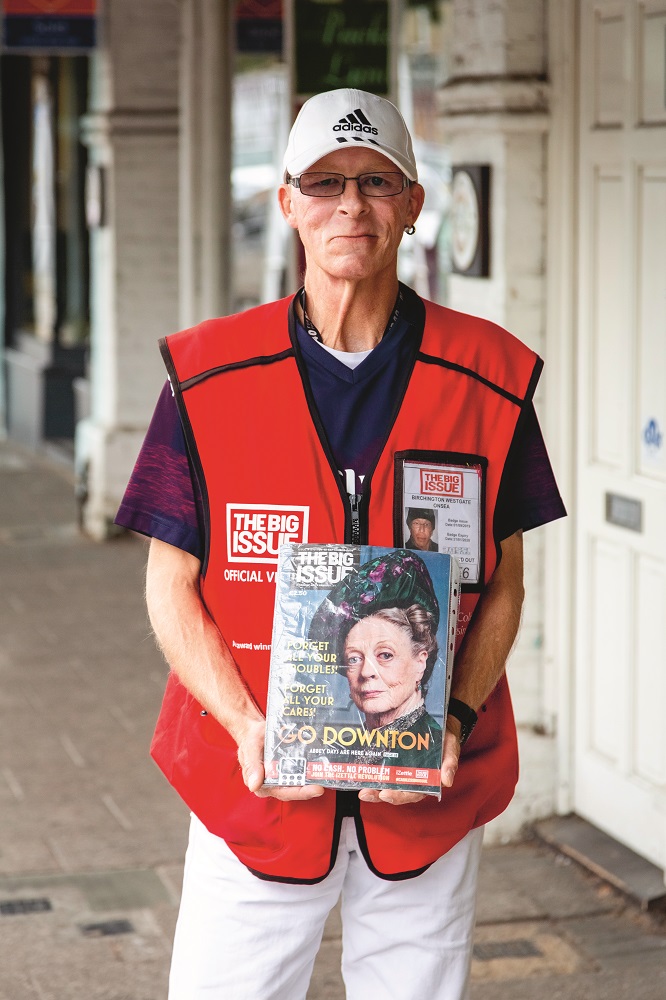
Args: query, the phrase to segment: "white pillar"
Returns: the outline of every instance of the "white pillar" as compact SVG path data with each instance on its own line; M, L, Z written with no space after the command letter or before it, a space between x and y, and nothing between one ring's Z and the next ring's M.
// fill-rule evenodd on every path
M489 5L483 0L454 0L452 64L456 74L447 82L440 96L444 138L450 149L452 163L486 163L491 165L491 273L489 279L451 275L449 304L454 308L486 316L505 326L538 351L543 339L544 228L545 154L548 126L548 86L546 80L546 23L543 3L538 0L505 0Z
M231 267L230 260L232 143L233 5L215 0L183 0L181 19L182 41L180 61L180 101L182 113L180 187L181 210L180 235L181 326L185 327L212 316L228 314L231 310Z
M5 382L4 337L5 313L5 284L4 279L0 285L0 440L4 440L6 436L6 415ZM6 252L5 243L4 178L4 151L1 132L0 135L0 274L5 275L5 256Z
M106 0L102 48L92 59L90 113L82 124L91 167L101 181L103 217L91 233L91 416L77 426L76 451L77 471L86 479L88 496L84 511L84 527L97 539L107 536L165 375L156 344L159 337L178 328L178 54L180 26L178 5L154 0Z

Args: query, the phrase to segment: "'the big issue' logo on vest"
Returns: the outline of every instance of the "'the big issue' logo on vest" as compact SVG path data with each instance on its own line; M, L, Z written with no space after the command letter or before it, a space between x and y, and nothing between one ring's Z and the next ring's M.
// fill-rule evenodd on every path
M308 542L309 506L246 504L227 503L226 507L227 535L227 554L229 562L254 563L277 563L279 546L286 543Z

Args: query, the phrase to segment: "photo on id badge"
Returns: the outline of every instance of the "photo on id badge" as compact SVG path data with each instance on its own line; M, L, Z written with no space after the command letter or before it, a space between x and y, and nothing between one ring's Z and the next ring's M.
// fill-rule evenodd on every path
M479 591L483 581L485 484L487 460L480 456L446 452L414 450L395 454L396 519L394 525L395 544L410 549L448 553L456 557L460 567L462 590Z

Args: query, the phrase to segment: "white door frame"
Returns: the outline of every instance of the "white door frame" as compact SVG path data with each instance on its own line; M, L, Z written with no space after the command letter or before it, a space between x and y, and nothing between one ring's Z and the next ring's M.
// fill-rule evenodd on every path
M569 517L546 527L544 597L544 717L557 742L558 777L556 807L558 813L568 813L573 808L574 696L575 551L576 383L575 345L576 341L576 271L577 243L576 234L578 127L578 41L579 5L577 0L559 0L548 5L549 63L551 119L548 146L547 232L546 260L545 419L549 452Z
M666 538L663 527L666 504L666 463L663 446L646 447L641 436L651 417L657 426L666 423L666 399L663 394L664 353L662 284L666 247L663 211L666 194L663 31L666 20L666 0L579 0L581 69L579 139L578 272L578 461L576 571L576 681L575 806L581 814L659 866L666 864L666 744L661 706L666 690L663 669L666 656ZM607 504L615 497L612 516Z
M574 752L581 749L576 744L576 716L585 709L575 701L578 676L576 632L584 627L575 596L579 566L586 553L576 551L576 539L583 516L574 506L578 490L578 452L585 444L578 441L577 423L581 402L576 389L581 380L583 360L577 361L577 345L581 330L579 313L589 289L578 284L583 251L576 220L587 205L579 203L579 162L585 151L579 138L581 87L579 64L581 49L582 0L562 0L549 6L551 102L548 171L546 346L547 375L545 406L548 444L560 487L569 510L569 518L547 529L545 596L545 644L546 688L544 694L544 714L556 727L559 772L557 809L561 814L587 805L576 798L574 783ZM631 785L626 786L626 811L630 816L638 813L639 800L632 805ZM654 842L644 848L648 857L662 857ZM647 529L653 531L658 510L653 504ZM613 799L600 787L599 794L605 803ZM631 41L637 54L639 36ZM634 690L624 692L630 704ZM657 4L648 2L645 7L657 9ZM645 808L645 787L640 805ZM596 814L594 805L590 805L591 818ZM597 792L594 782L589 790Z

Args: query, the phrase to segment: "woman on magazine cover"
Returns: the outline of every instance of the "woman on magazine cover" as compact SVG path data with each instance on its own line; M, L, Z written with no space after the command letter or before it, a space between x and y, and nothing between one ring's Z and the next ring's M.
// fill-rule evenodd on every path
M437 768L441 766L442 727L427 710L425 700L428 686L438 655L437 632L440 616L438 603L429 573L422 559L405 550L397 550L371 560L338 584L322 602L311 623L310 637L333 639L340 673L347 677L351 699L362 714L367 730L407 732L427 738L428 750L400 751L400 764ZM364 747L362 756L356 749L353 758L357 763L381 763L385 754L381 747Z

